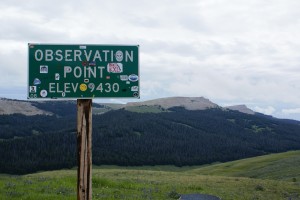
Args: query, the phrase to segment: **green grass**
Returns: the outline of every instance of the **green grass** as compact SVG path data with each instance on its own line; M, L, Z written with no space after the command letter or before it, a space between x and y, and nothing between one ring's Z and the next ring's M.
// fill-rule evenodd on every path
M212 165L198 168L193 170L194 173L205 175L230 176L233 177L247 177L252 178L267 179L289 181L293 181L297 180L300 181L300 151L290 151L290 152L274 154L246 159L230 162Z
M172 166L119 167L115 166L93 166L93 199L176 199L179 194L199 193L216 195L222 198L222 200L259 200L300 199L300 171L299 167L300 151L294 151L285 153L258 157L220 164L215 164L207 166L202 166L184 167L180 168ZM0 199L18 199L29 200L76 199L76 169L70 170L63 170L43 172L21 176L0 175Z

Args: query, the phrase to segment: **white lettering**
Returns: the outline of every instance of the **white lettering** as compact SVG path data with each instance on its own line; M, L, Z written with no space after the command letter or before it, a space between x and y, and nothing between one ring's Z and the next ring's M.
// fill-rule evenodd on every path
M77 61L78 58L79 61L83 61L81 60L81 56L82 52L79 50L74 50L74 61Z
M45 61L52 61L53 59L53 51L48 49L46 50L45 51Z
M49 92L51 93L55 93L55 83L49 83Z
M64 78L66 78L66 74L69 73L73 72L72 71L72 68L69 66L65 66L64 69Z
M118 83L114 83L112 86L113 92L117 93L119 90L119 84Z
M86 50L84 50L85 58L86 56L86 61L90 61L91 53L92 55L92 50L89 51L89 54L87 54Z
M94 55L93 61L96 61L94 60L99 59L100 62L102 62L101 55L100 57L100 52L97 50Z
M83 70L84 74L84 78L86 78L86 76L87 68L85 66Z
M125 50L123 53L120 49L114 54L114 51L110 50L96 50L76 49L74 50L70 49L65 50L61 49L58 49L54 51L50 49L43 50L39 49L37 49L34 53L34 57L36 61L51 61L55 60L61 62L59 61L73 62L71 61L80 62L85 61L92 62L90 61L99 62L116 62L114 61L123 62L121 61L129 62L133 62L134 60L134 50L128 51Z
M72 50L65 50L65 61L72 61L71 57L70 59L71 55Z
M103 66L98 66L99 71L100 75L99 78L103 78L103 69L105 69L105 67Z
M111 87L110 83L105 83L105 86L107 86L107 89L105 89L105 92L109 93L111 91Z
M91 78L91 77L95 78L100 77L98 78L103 78L103 71L105 68L104 66L92 67L83 67L77 66L74 68L73 69L69 66L64 66L64 78L66 78L69 73L71 73L73 74L75 78ZM99 75L97 74L98 72L99 74Z
M37 61L41 61L43 58L43 54L42 50L39 49L35 51L35 60ZM39 58L38 59L38 57L39 57Z
M70 93L71 92L70 89L70 83L65 83L64 86L64 92L66 93Z
M97 87L96 90L101 92L102 94L103 90L103 87L101 82Z
M125 53L125 61L128 62L128 58L132 63L133 61L133 51L129 52L131 53L130 55L127 50Z
M72 87L74 93L77 92L78 84L77 82L74 86L74 83L71 83Z
M108 52L109 54L109 50L104 50L102 51L104 54L104 59L106 63L107 61L108 58L107 57Z
M88 78L92 78L91 77L92 74L95 79L96 77L96 68L95 67L93 68L89 67L88 70Z
M76 78L80 78L82 74L82 69L78 66L77 65L74 69L74 75Z
M52 93L71 93L71 88L75 94L77 92L78 84L79 83L49 83L49 92Z
M114 53L115 52L111 51L111 62L113 62L114 58Z
M65 92L63 90L59 90L59 85L61 84L57 83L56 86L57 84L57 93L60 93Z
M57 50L55 54L56 54L55 60L58 61L62 61L63 60L62 51L63 50Z

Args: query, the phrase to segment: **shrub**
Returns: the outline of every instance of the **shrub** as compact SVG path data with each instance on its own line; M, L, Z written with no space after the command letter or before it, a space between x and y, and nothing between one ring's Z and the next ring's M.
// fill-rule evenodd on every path
M261 185L256 185L255 190L258 191L264 191L264 187Z
M172 191L168 193L168 197L174 199L179 199L181 195L176 192L176 190L172 190Z

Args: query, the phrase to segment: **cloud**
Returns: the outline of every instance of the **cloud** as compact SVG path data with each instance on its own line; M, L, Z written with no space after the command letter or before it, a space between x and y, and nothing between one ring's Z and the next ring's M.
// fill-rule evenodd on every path
M247 1L233 0L224 1L172 0L149 1L143 0L87 1L55 0L47 2L35 0L24 1L10 0L2 0L0 7L0 39L0 68L1 72L0 89L26 85L27 79L27 42L47 43L128 44L140 44L141 98L144 100L168 96L203 96L230 104L232 102L249 103L264 113L278 114L279 105L285 104L295 108L299 108L300 87L298 83L300 79L300 40L298 36L300 28L300 15L299 11L300 1L290 0Z
M291 109L282 109L282 113L285 114L289 115L290 114L300 114L300 108L295 108Z
M270 106L268 106L264 108L256 106L255 108L254 106L254 110L257 112L262 113L268 115L272 115L276 110L274 107Z

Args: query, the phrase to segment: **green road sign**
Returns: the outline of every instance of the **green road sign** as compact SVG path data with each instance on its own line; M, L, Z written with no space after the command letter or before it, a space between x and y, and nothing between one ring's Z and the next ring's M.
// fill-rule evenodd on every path
M137 45L66 45L56 44L38 44L28 43L29 58L28 77L28 99L72 99L107 98L105 97L114 98L139 98L140 94L139 79L139 46Z

